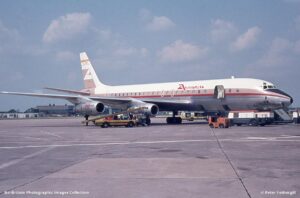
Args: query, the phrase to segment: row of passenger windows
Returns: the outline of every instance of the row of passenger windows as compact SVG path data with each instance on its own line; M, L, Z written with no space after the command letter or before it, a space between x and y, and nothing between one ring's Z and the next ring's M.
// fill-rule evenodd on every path
M119 97L124 97L129 96L127 97L142 96L164 96L168 95L174 96L188 94L208 94L213 92L213 90L185 90L183 91L160 91L146 92L120 93L116 93L106 94L106 96ZM229 90L225 90L225 92L230 93L239 93L239 89L227 89Z

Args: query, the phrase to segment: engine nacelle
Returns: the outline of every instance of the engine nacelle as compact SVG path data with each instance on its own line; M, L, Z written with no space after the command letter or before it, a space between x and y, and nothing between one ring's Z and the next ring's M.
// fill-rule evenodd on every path
M140 113L152 116L155 116L159 111L159 107L157 105L149 103L144 103L146 104L143 104L129 108L128 110L133 112L134 113Z
M91 102L86 102L88 103L79 104L75 106L75 112L80 114L89 115L99 115L99 114L104 112L107 108L103 103Z

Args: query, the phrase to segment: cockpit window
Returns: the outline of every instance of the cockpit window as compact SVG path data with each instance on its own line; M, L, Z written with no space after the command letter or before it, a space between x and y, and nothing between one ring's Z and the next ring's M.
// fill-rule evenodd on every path
M267 86L265 82L263 84L263 89L267 89Z
M272 89L277 88L273 85L267 85L267 83L263 83L263 89Z

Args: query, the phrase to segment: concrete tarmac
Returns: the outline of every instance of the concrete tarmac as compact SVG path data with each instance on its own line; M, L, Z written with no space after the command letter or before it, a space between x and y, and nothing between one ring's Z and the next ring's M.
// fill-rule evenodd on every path
M206 124L194 122L185 122L181 125L165 125L163 119L158 118L152 119L153 125L149 127L123 128L109 128L105 129L94 126L82 126L80 118L68 119L7 120L0 120L0 197L91 197L112 198L116 197L145 198L176 197L180 198L197 197L247 198L252 197L300 197L300 125L274 125L262 127L232 127L228 129L210 129Z

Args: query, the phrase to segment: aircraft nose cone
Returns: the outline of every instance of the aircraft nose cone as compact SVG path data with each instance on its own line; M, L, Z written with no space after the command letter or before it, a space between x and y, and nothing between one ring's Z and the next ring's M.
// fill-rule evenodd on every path
M290 98L290 104L294 103L293 102L293 98L291 96Z

